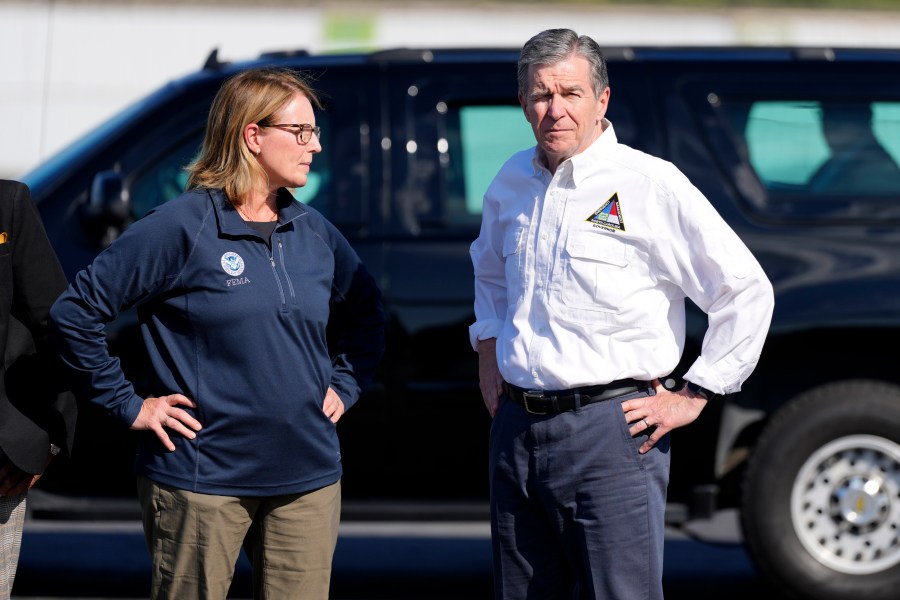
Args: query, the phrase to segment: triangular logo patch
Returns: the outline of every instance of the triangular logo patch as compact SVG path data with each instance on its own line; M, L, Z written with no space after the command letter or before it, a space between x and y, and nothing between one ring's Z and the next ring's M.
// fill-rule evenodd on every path
M620 204L617 193L614 193L605 203L586 220L595 224L623 231L625 231L625 226Z

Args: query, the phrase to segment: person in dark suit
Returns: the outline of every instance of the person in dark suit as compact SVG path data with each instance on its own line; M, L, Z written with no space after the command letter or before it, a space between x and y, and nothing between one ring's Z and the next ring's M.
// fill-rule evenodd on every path
M0 356L3 360L0 364L0 600L9 599L17 566L25 514L27 492L34 486L54 456L71 450L77 411L74 396L62 389L60 372L56 370L59 362L48 339L47 319L50 308L67 284L63 270L49 241L27 185L18 182L0 179Z

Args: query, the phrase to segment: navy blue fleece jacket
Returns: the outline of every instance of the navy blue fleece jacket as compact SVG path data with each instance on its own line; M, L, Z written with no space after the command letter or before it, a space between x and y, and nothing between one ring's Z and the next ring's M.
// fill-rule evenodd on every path
M50 311L52 331L63 360L73 369L76 392L105 408L111 417L130 427L144 402L107 350L104 326L122 311L135 306L151 365L150 396L180 393L197 402L197 409L187 408L204 426L193 441L172 433L177 450L168 453L151 430L141 432L135 471L163 484L201 493L254 496L299 493L333 483L341 477L340 449L335 426L321 410L327 388L331 385L349 409L357 400L362 385L372 376L384 347L384 319L377 285L343 236L315 210L296 203L285 189L279 192L280 219L268 246L263 238L243 221L219 190L192 190L152 211L131 226L78 275Z

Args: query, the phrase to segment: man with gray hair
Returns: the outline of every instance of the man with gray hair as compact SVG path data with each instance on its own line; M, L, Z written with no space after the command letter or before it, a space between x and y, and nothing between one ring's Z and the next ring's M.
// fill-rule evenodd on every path
M518 66L519 100L538 145L507 160L485 193L481 231L470 250L475 270L475 323L470 326L470 341L479 354L480 389L491 417L490 473L495 592L497 598L661 599L666 490L669 476L669 432L695 421L706 404L721 394L737 392L757 364L773 311L773 289L758 262L706 199L672 164L618 143L612 123L605 118L611 95L605 60L596 41L564 28L538 33L523 46ZM709 324L700 355L686 372L684 388L669 391L660 383L676 368L684 347L686 297L708 314Z

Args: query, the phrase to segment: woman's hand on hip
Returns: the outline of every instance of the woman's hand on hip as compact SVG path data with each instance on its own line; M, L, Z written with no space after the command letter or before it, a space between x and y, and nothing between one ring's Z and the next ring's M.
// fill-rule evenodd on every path
M329 387L326 392L325 398L323 404L323 412L333 423L337 423L340 418L345 412L345 407L343 402L337 393L330 387Z
M196 408L196 403L182 394L172 394L167 396L157 397L149 397L145 399L138 416L131 426L132 430L152 430L169 451L175 451L175 446L169 436L167 429L174 431L189 439L194 439L201 426L200 422L179 406L180 405Z

